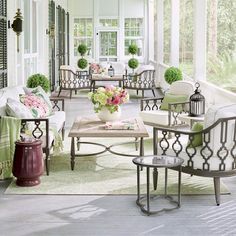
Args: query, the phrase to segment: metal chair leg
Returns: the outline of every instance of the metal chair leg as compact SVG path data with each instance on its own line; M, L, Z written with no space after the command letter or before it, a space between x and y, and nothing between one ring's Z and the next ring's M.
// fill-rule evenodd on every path
M220 204L220 177L214 177L214 182L215 196L217 206L221 205Z

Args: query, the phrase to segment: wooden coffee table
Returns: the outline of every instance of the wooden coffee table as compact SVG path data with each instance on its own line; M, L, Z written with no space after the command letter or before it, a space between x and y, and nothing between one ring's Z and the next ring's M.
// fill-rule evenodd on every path
M113 154L118 155L136 157L138 156L136 155L120 153L113 151L112 148L117 145L121 145L123 143L117 143L109 146L96 142L81 142L80 139L83 138L135 138L136 150L138 149L138 139L140 144L139 147L139 155L142 156L144 155L144 149L143 138L149 136L141 118L132 118L128 120L136 123L136 128L133 130L109 130L105 129L105 123L101 121L97 118L93 116L94 117L77 117L73 124L68 136L71 137L71 169L74 170L75 160L75 156L83 156L98 155L108 151ZM80 144L90 144L99 146L105 148L102 151L94 153L87 154L83 154L75 153L75 144L77 144L78 151L79 153L79 148ZM76 138L77 143L74 142Z

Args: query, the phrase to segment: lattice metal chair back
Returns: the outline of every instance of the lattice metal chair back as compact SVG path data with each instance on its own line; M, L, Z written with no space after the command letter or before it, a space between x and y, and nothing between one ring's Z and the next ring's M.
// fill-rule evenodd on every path
M220 177L224 177L236 175L236 116L231 117L218 119L218 120L210 126L198 132L165 128L154 128L154 138L155 142L154 149L154 154L171 155L180 157L185 160L183 168L183 172L195 175L207 177L213 177L214 182L216 202L218 206L220 203ZM202 145L198 146L194 144L195 140L198 136L202 137ZM169 134L173 137L169 140Z
M135 74L128 74L127 71L123 78L124 78L123 83L124 88L129 89L133 89L137 91L141 90L142 91L142 95L144 98L144 91L147 90L152 90L153 96L155 96L155 90L154 92L155 86L155 71L154 69L150 69L148 70L144 70L139 73Z
M87 89L90 87L91 79L90 81L91 75L86 71L74 71L74 68L70 66L62 65L60 68L60 72L59 87L60 85L58 96L60 96L61 90L70 90L70 97L71 99L73 89L76 93L78 89Z

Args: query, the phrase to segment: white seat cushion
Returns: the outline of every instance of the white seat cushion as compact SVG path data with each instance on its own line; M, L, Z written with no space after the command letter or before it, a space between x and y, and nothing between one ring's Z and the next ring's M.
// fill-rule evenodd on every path
M160 110L152 110L148 111L142 111L140 112L140 116L142 119L144 123L149 123L156 124L164 126L168 126L168 111Z
M169 93L179 95L187 94L185 95L191 96L194 92L194 84L188 81L177 81L173 83L172 83L168 92Z
M150 65L142 65L136 70L136 74L139 74L143 72L143 71L150 70L154 70L154 66Z
M57 132L58 131L63 127L63 123L65 122L65 112L63 111L56 111L52 116L48 117L49 119L49 123L50 127L52 127L56 128Z

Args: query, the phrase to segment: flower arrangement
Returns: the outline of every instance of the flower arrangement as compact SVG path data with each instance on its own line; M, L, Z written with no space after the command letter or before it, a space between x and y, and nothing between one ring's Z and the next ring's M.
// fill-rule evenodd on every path
M97 114L103 107L106 107L110 112L111 113L118 111L119 105L120 105L127 102L129 100L129 96L126 90L123 89L119 87L115 87L111 85L112 86L106 86L105 88L101 87L98 88L97 91L93 92L90 92L88 95L89 99L91 100L94 105L94 109Z

